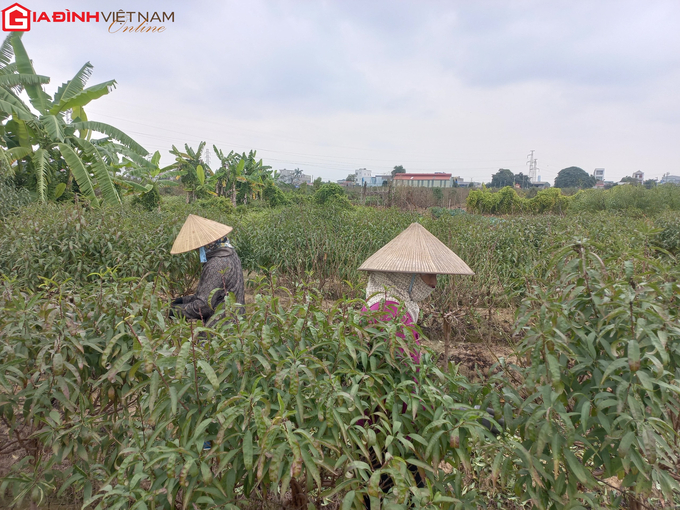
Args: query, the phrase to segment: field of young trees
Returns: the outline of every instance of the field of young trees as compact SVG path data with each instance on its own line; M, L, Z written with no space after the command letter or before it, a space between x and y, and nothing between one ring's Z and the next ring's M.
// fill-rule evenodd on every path
M113 127L87 120L83 107L112 89L113 82L87 88L88 63L51 97L41 89L47 78L36 74L17 35L11 35L2 46L0 111L3 116L0 206L0 506L45 507L59 503L100 509L221 508L343 508L673 508L680 504L680 188L671 186L584 191L567 197L552 189L527 199L510 189L470 192L466 211L447 207L449 197L435 197L434 208L417 207L414 196L371 207L333 183L290 189L275 183L273 172L254 152L238 154L213 148L220 164L214 170L201 158L205 147L168 148L176 161L168 167ZM423 306L422 333L426 339L419 366L401 353L416 346L396 335L398 324L377 322L362 312L366 276L356 270L362 262L413 222L419 222L459 255L477 273L472 277L439 277L438 289ZM171 245L190 212L233 226L232 240L248 276L246 313L209 327L168 317L169 300L193 289L201 269L197 254L169 255ZM449 355L462 342L493 354L492 365L464 370ZM498 310L511 319L506 329L496 327ZM386 475L395 482L387 492L380 487ZM415 486L414 468L425 481L425 488ZM237 311L230 299L221 306Z

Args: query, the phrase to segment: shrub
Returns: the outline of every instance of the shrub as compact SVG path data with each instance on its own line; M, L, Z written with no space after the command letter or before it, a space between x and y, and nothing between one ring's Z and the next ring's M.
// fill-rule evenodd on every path
M677 472L679 454L676 436L680 430L680 390L677 377L680 372L680 287L677 273L643 273L635 270L636 261L642 269L646 264L645 259L625 261L622 271L611 271L586 243L578 241L558 252L552 265L559 278L554 283L537 286L527 295L519 313L519 331L524 335L518 350L518 358L527 362L499 373L495 383L504 389L491 394L490 402L498 416L503 416L511 434L518 434L520 441L509 440L500 451L493 451L495 471L513 480L515 491L536 507L572 505L578 500L591 508L606 503L618 508L622 498L619 494L608 502L597 492L603 479L618 475L629 507L638 507L636 500L660 496L670 503L680 495L680 485L670 473ZM518 384L508 384L508 372Z
M680 210L680 186L666 184L648 189L644 187L631 185L617 186L607 190L583 190L575 195L570 208L574 211L594 212L599 211L637 211L641 214L656 215L668 210Z
M571 202L570 197L563 195L560 189L554 188L550 188L538 191L535 197L527 200L528 209L535 213L556 213L560 214L566 212L569 207Z
M18 188L13 185L11 181L0 178L0 216L4 217L14 212L21 207L26 205L31 202L31 196L29 191L24 188Z
M161 203L161 197L158 189L155 184L152 189L148 192L139 194L134 196L131 202L132 205L144 207L143 208L148 211L151 211L159 207Z
M210 196L207 198L203 198L196 201L196 206L206 211L211 211L215 214L219 215L226 214L233 214L235 209L231 200L225 197Z
M283 205L285 205L289 202L284 193L277 185L270 181L268 181L265 186L263 190L262 196L271 207L277 207Z
M322 205L326 203L333 198L340 197L346 197L345 190L339 185L335 183L326 183L321 186L314 194L314 199L315 203Z
M224 506L261 500L281 502L289 489L312 502L333 501L361 508L364 496L381 496L380 477L387 474L395 480L395 489L384 497L403 505L409 499L420 508L432 502L474 505L477 492L461 485L462 472L479 441L494 440L478 422L481 412L472 408L477 390L454 371L440 371L427 351L418 371L405 351L415 348L413 342L395 336L396 323L371 324L344 301L328 309L321 308L321 296L309 290L294 297L294 304L284 309L277 297L257 293L250 315L199 333L183 322L166 323L166 305L156 297L164 282L124 281L108 276L52 309L53 295L70 291L67 285L46 287L27 302L20 290L6 284L2 290L0 369L0 411L11 427L10 434L31 435L30 454L12 465L1 490L17 503L34 491L38 502L69 488L83 495L83 505L99 508L126 508L132 501L150 508ZM416 489L410 466L416 466L429 484L423 489ZM441 462L446 462L454 469L441 470Z
M120 277L139 277L150 278L160 272L168 277L175 292L188 290L199 271L199 261L193 254L170 255L169 251L188 213L159 212L113 207L91 211L75 205L35 204L23 209L20 214L5 221L0 231L0 273L11 279L19 279L21 286L36 289L43 282L42 278L50 278L58 281L72 279L79 284L85 284L93 279L93 275L115 269ZM185 206L184 212L205 213Z
M656 235L654 241L655 244L674 255L680 255L680 218L677 214L667 213L658 218L655 222L655 226L661 230Z
M553 213L563 214L568 208L571 198L562 194L561 189L553 188L538 191L533 198L524 198L519 196L514 188L508 186L496 192L483 188L479 190L471 190L467 202L468 211L484 214Z

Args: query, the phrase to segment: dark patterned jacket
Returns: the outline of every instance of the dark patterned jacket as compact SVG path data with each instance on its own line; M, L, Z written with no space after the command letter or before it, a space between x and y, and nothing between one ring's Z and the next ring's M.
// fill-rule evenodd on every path
M197 289L195 294L181 298L181 302L173 304L175 315L183 315L188 319L202 319L204 324L207 324L217 305L223 301L227 293L234 293L237 303L244 304L244 283L242 267L239 257L234 249L226 247L213 250L206 253L207 262L203 266ZM208 303L209 296L214 289L218 289L213 295L211 303ZM244 313L243 307L240 313Z

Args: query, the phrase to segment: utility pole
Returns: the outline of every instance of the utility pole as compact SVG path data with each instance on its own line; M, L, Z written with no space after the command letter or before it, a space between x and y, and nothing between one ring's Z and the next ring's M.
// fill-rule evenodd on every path
M526 164L529 165L529 177L532 184L536 182L538 169L537 165L537 161L534 157L534 150L531 150L529 155L527 156L528 160Z
M208 147L205 152L205 162L208 167L210 167L210 150Z

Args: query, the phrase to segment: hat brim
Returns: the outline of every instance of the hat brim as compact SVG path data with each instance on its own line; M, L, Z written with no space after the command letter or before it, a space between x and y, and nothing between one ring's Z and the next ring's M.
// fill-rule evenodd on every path
M475 275L474 271L457 255L420 224L413 223L395 238L371 256L359 267L359 271L372 271L402 273Z
M170 251L171 254L179 254L194 250L207 245L222 238L230 233L234 228L196 215L190 214L181 229Z

